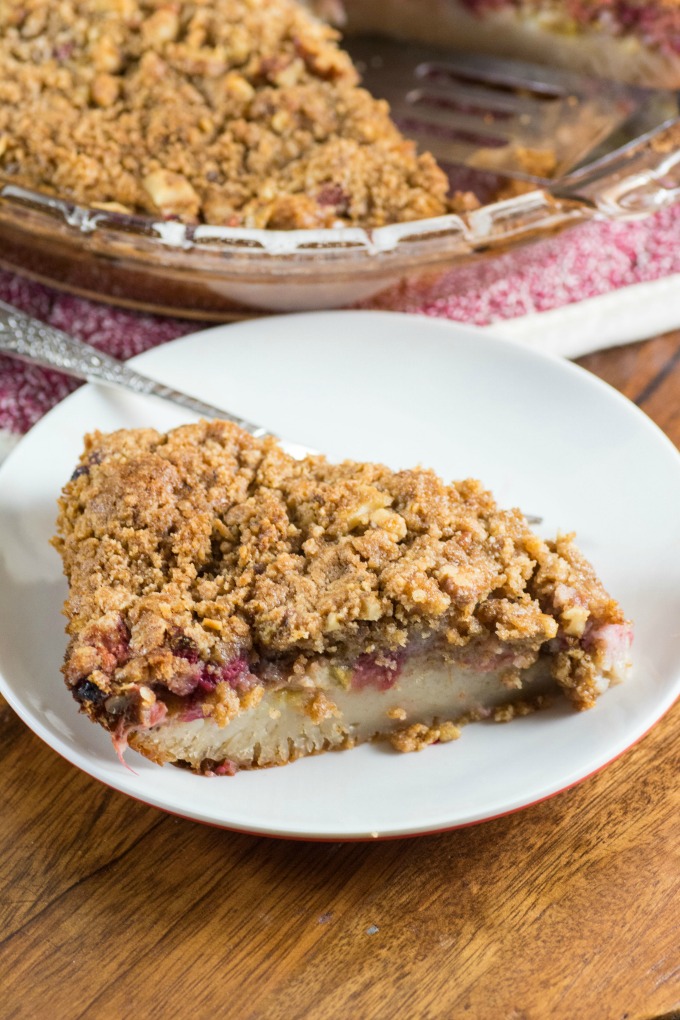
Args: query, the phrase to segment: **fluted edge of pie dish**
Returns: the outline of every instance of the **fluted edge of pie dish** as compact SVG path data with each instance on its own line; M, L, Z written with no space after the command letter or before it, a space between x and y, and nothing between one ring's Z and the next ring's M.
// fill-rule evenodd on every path
M590 219L642 218L680 199L680 151L659 152L646 148L631 153L573 188L533 190L468 212L368 229L352 227L288 231L187 224L84 207L65 199L17 186L0 178L0 265L73 293L136 308L203 319L241 317L262 311L289 311L338 307L374 297L399 281L448 269L451 265L524 245Z

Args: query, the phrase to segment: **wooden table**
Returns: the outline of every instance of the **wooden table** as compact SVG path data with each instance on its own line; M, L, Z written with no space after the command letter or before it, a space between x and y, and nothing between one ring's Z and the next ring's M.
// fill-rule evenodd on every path
M395 1018L469 1020L645 1020L680 1016L680 740L680 704L643 740L603 772L566 793L514 815L449 834L374 844L293 843L234 834L168 816L112 791L77 771L34 737L4 703L0 702L2 828L0 834L0 1017L60 1020L80 1018L278 1020ZM635 400L680 445L680 337L679 333L585 358L582 363Z

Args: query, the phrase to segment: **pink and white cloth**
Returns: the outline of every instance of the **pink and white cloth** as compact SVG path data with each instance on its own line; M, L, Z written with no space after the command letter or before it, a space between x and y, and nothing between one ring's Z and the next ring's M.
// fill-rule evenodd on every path
M563 356L575 356L600 348L651 336L680 326L680 204L645 219L627 223L589 223L557 237L493 259L456 267L427 287L405 284L363 306L423 314L489 328L494 332ZM200 328L195 322L134 313L67 295L0 270L0 298L122 359ZM0 356L0 454L53 405L80 384L59 374Z

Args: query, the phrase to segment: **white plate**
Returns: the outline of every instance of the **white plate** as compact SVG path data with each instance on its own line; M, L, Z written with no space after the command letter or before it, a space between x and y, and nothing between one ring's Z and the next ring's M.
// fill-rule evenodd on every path
M0 690L36 734L72 763L116 789L169 811L229 828L295 837L348 838L423 833L483 820L519 808L571 786L619 755L664 714L680 691L680 458L674 447L641 412L611 388L575 366L449 323L386 313L339 312L286 317L210 329L148 352L134 360L145 371L339 458L381 459L395 468L428 464L450 479L478 475L501 501L544 516L543 534L575 528L581 546L636 624L634 673L626 683L607 693L592 711L577 714L563 704L505 726L481 723L466 728L460 741L404 756L374 745L304 760L281 768L210 780L168 766L161 768L128 751L132 773L118 763L105 732L79 714L58 673L65 645L60 609L66 590L58 557L49 546L58 492L74 467L85 431L152 425L164 429L188 420L180 411L156 401L85 387L61 403L26 436L0 471Z

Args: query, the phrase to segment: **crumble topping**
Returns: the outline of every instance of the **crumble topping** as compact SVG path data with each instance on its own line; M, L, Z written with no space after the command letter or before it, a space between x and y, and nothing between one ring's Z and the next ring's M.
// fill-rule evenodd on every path
M418 723L392 733L389 738L394 749L404 753L410 753L422 750L434 743L446 743L459 739L461 732L460 727L452 722L445 722L432 726Z
M321 659L340 688L388 690L397 682L408 649L433 647L439 660L480 671L501 669L508 688L516 687L521 669L531 666L542 651L549 654L555 678L578 708L591 706L601 691L601 676L616 662L629 634L623 615L567 535L549 544L531 532L519 510L501 510L477 480L446 484L428 469L395 472L380 464L346 462L335 466L319 456L294 461L271 439L257 440L227 422L200 422L163 435L149 428L87 436L83 455L60 500L57 545L71 586L66 607L70 640L63 672L82 708L111 729L155 725L166 708L187 720L211 715L222 726L241 708L256 705L264 689L282 686L301 691L315 687L314 669ZM313 719L333 713L333 702L325 694L311 702Z
M387 738L394 749L403 753L410 753L423 750L433 744L450 742L460 738L463 727L471 723L490 719L497 723L507 723L516 718L527 716L543 708L546 703L545 695L536 695L530 698L516 699L509 703L498 705L493 709L481 710L465 713L452 720L440 720L430 726L419 723L396 729Z
M0 8L0 172L10 181L103 209L221 225L282 229L381 224L437 216L447 211L448 180L429 154L417 155L414 143L406 142L389 118L388 106L357 86L358 78L349 58L337 45L337 35L293 0L37 0L7 0Z

